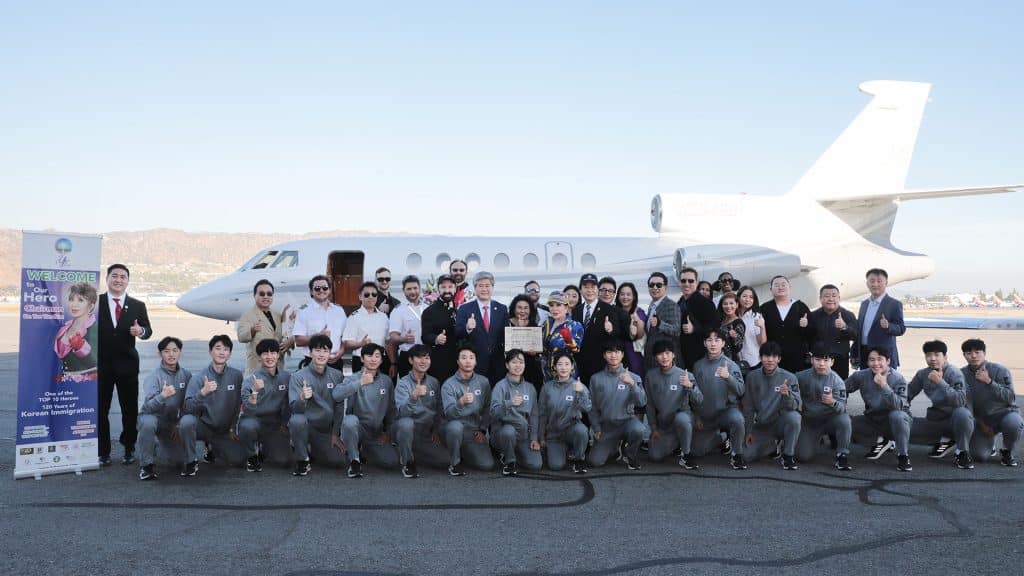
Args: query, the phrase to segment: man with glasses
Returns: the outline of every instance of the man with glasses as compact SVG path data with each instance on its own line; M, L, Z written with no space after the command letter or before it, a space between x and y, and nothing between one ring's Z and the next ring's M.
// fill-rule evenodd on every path
M457 309L468 300L472 299L473 295L471 290L468 284L465 280L468 269L468 265L464 260L456 259L451 262L449 266L449 272L455 284L455 289L454 306Z
M684 267L679 273L679 279L682 295L678 301L678 305L680 309L681 327L680 343L681 357L677 360L688 370L692 371L695 363L706 355L707 351L704 345L704 335L718 328L721 323L715 306L711 300L700 294L697 289L698 273L696 269L689 267Z
M387 315L377 309L376 305L380 293L375 282L363 282L360 291L360 299L361 305L348 319L342 337L344 342L343 350L352 352L352 369L353 373L357 372L362 368L361 351L362 346L373 343L383 347L387 347L387 341L389 320ZM393 356L394 352L392 347L387 353L379 370L384 373L389 373L394 361Z
M598 288L599 284L597 276L591 273L581 275L580 282L581 300L572 311L572 319L582 325L584 329L583 338L577 358L581 383L589 385L590 376L604 370L605 366L604 351L610 343L617 342L620 331L619 321L612 306L598 298Z
M294 343L298 351L305 356L299 365L299 369L309 364L311 357L308 347L311 338L319 334L331 339L333 346L328 358L328 366L342 371L344 350L341 344L341 337L345 330L347 321L344 309L332 302L329 278L323 275L316 275L308 283L312 303L304 306L298 312L293 330Z
M630 333L630 316L626 309L616 306L615 300L617 287L617 283L613 277L607 276L599 279L598 297L601 301L607 303L616 317L619 330L616 336L626 351L627 346L632 346L632 339Z
M674 356L679 358L678 345L681 319L679 306L666 297L668 281L666 275L660 272L654 272L649 277L647 283L651 300L650 304L647 310L646 337L644 355L645 368L650 369L657 367L655 345L660 340L666 340L671 342Z
M534 280L529 280L524 286L524 292L533 304L537 311L537 319L538 325L543 325L549 315L549 310L547 305L540 302L540 286L538 282Z
M376 286L378 290L378 295L375 305L377 309L389 316L394 309L400 305L400 301L390 294L391 271L385 267L380 267L375 272Z
M282 354L291 348L293 342L291 338L283 339L281 328L291 306L286 306L279 316L275 316L271 309L273 303L274 287L268 279L260 279L253 287L254 306L241 317L237 324L237 331L238 341L246 344L246 363L245 376L251 375L261 364L261 359L256 350L258 343L266 339L272 339L279 343L280 350Z

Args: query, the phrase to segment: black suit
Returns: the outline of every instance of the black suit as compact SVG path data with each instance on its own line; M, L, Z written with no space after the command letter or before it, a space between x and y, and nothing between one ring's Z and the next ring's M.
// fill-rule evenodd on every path
M621 333L621 328L615 307L597 299L589 321L584 324L585 301L578 302L572 313L572 319L582 324L584 329L583 337L580 352L576 356L579 370L580 382L589 385L589 376L604 369L605 363L603 353L606 345L610 342L619 341ZM610 334L604 328L605 318L611 320L612 330Z
M694 292L687 300L682 297L676 302L679 306L681 319L680 338L681 358L677 358L677 365L692 371L696 361L704 357L707 353L704 342L708 331L718 328L721 323L715 304L700 293ZM681 327L686 324L688 318L693 327L692 333L686 334Z
M99 403L99 456L109 456L111 449L109 413L115 387L116 388L122 415L122 432L119 440L126 449L134 452L137 434L139 372L139 356L135 346L136 339L129 331L135 321L144 329L140 339L147 339L153 334L145 303L125 295L118 325L114 326L111 313L112 305L108 293L100 294L98 317L99 323L98 385Z
M456 311L453 304L450 308L439 300L430 305L423 311L421 319L422 333L422 342L430 349L431 363L428 373L443 383L457 371L456 358L455 315ZM444 331L446 338L446 343L442 345L435 344L436 337Z

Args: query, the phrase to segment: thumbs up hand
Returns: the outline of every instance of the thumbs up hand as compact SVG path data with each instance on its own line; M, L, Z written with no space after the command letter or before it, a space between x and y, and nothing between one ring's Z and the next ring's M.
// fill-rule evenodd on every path
M652 313L651 318L650 316L649 322L651 327L654 328L658 326L658 318L656 314Z
M415 337L413 332L410 328L407 331L404 339L405 343L414 343L415 341Z
M437 336L435 340L435 344L441 346L445 345L447 341L446 330L442 330L442 332Z
M173 384L163 380L161 394L164 398L168 398L175 395L176 391Z
M789 394L788 379L784 379L784 380L779 389L780 394L784 396L789 396Z
M887 381L886 374L879 372L874 375L873 381L880 387L884 387L887 385Z
M806 328L808 325L808 316L806 313L800 318L799 322L799 326L802 328Z
M137 318L131 326L129 330L132 336L137 337L141 336L143 332L143 328L139 324Z
M931 382L936 384L940 383L943 379L942 370L933 370L928 373L928 378Z
M613 330L613 326L610 320L610 316L606 314L604 322L604 329L607 334L611 334Z
M203 383L202 387L200 391L200 395L204 397L212 393L217 390L217 384L216 380L210 380L204 373L203 379Z
M262 328L262 320L258 320L253 324L251 325L250 329L250 333L251 337L256 335Z
M884 330L887 330L889 327L889 323L885 316L881 315L879 322L880 327Z
M466 328L467 332L472 332L476 327L476 323L475 316L471 315L468 319L466 324Z
M841 315L840 315L836 318L835 323L835 327L839 330L845 330L847 326Z
M693 384L689 377L689 373L684 371L683 375L680 378L680 384L686 389L693 389Z
M361 376L360 380L360 384L364 386L372 384L375 378L375 373L367 369L364 369Z
M265 384L263 380L259 378L254 378L252 388L253 391L259 392L263 390L265 386Z
M726 364L724 358L721 363L717 369L715 373L717 377L728 380L730 376L730 374Z
M313 392L311 388L306 381L303 381L302 396L303 400L308 400L312 398Z
M694 327L690 320L689 315L687 315L684 324L682 325L682 329L685 334L692 334L694 331Z

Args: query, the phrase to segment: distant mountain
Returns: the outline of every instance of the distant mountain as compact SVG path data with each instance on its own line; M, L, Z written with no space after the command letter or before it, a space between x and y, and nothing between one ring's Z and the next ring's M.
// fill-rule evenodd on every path
M117 261L126 264L132 271L131 287L134 292L183 292L201 283L235 270L264 247L289 240L329 236L375 236L384 234L365 231L329 231L300 234L222 233L194 233L171 229L113 232L103 234L103 266ZM0 229L0 295L15 295L19 290L21 262L21 230Z

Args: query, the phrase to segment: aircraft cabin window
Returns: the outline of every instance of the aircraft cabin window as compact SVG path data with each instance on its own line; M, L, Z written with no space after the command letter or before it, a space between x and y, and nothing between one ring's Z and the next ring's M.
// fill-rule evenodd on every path
M494 256L493 263L496 269L501 270L505 270L509 268L510 264L510 259L508 255L504 253L499 253Z
M466 255L465 259L467 263L467 267L468 271L474 271L480 267L480 257L475 253L470 253Z
M585 269L592 270L596 268L596 258L593 254L589 253L584 253L581 257L581 267Z
M280 255L269 267L272 268L290 268L298 266L298 251L283 251Z
M451 256L446 253L440 253L436 258L436 264L439 269L446 273L448 272L449 265L451 261Z
M558 252L560 253L555 253L552 257L552 267L557 270L564 270L568 268L569 264L568 258L565 254Z
M422 258L420 254L414 252L409 254L406 259L406 266L410 271L414 271L419 269L422 263Z
M532 253L526 253L523 257L523 264L524 268L533 269L537 268L539 264L539 260L536 254Z
M256 260L255 264L250 269L264 269L268 267L277 257L279 251L268 251Z

